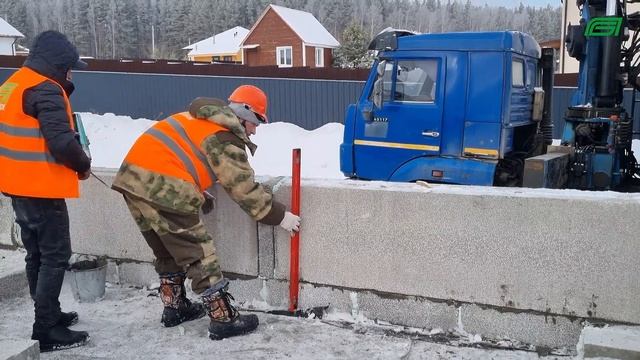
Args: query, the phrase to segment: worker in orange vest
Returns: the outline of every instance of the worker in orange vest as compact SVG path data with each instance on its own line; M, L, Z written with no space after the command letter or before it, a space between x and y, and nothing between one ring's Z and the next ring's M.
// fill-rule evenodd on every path
M210 318L209 337L216 340L246 333L255 329L259 323L256 315L240 315L231 302L232 297L228 293L228 280L223 277L212 238L200 217L199 211L210 212L212 199L207 189L217 182L242 209L255 220L268 225L279 225L291 233L299 230L300 218L290 212L254 179L254 173L249 163L246 148L253 154L257 146L249 140L259 125L267 122L267 98L263 91L255 86L244 85L237 88L229 97L229 104L217 99L199 98L193 101L188 112L177 113L157 123L138 138L124 160L112 185L113 189L122 193L132 215L156 258L154 264L160 278L160 294L164 307L161 321L167 328L208 314ZM201 295L204 305L192 302L187 298L184 285L185 277L191 278L193 291Z
M35 321L33 327L32 339L39 340L41 352L79 346L87 342L89 337L85 331L74 331L67 328L78 321L78 314L74 312L66 313L61 311L58 299L71 252L69 221L65 198L77 198L79 194L78 179L83 180L89 178L91 162L76 139L72 112L69 98L74 88L71 78L71 69L85 68L87 64L80 59L76 49L63 34L55 31L45 31L36 37L29 56L22 67L0 86L0 178L0 192L10 197L21 232L21 239L27 252L25 260L30 294L35 304Z

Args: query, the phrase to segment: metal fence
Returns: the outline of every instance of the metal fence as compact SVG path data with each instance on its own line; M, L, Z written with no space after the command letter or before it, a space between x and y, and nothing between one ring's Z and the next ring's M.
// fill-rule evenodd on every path
M103 113L111 112L120 115L126 115L136 118L161 119L175 112L183 111L192 99L199 96L216 97L226 99L233 89L241 84L251 84L261 87L269 96L269 113L271 121L279 121L290 122L308 130L312 130L330 122L342 122L347 105L357 100L364 85L364 81L309 79L269 78L191 75L130 73L90 71L91 72L74 72L74 80L76 91L71 98L74 111L82 112ZM554 130L554 138L560 138L564 124L563 117L575 88L569 87L554 87L552 117L555 123ZM625 107L630 113L632 102L632 90L625 90ZM0 84L16 69L10 68L0 68ZM640 129L640 107L635 115L635 129Z
M292 123L309 130L314 129L331 122L342 122L346 107L357 100L364 85L363 81L272 78L207 76L197 75L174 75L101 72L74 72L72 79L77 89L71 97L73 109L78 112L107 113L130 116L134 118L161 119L176 112L184 111L192 99L199 96L215 97L225 99L240 84L250 84L258 86L269 95L269 106L268 113L271 121L282 121ZM0 84L16 69L0 68Z

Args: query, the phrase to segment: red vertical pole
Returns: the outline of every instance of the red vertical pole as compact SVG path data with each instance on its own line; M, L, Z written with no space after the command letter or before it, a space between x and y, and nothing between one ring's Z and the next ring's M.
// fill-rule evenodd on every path
M296 310L298 305L299 283L299 246L300 236L299 232L295 232L291 239L290 248L290 278L289 301L289 311L292 312ZM293 149L292 154L292 184L291 207L291 212L296 215L300 216L300 180L301 158L301 149Z

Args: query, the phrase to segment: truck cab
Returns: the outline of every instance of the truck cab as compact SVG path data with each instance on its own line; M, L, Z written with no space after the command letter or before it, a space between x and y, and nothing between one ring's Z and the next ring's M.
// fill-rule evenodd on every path
M535 154L540 142L538 125L541 118L544 92L540 89L541 73L539 65L542 50L532 36L518 32L495 32L426 34L412 34L405 32L392 32L380 34L369 47L378 50L378 55L358 102L350 105L346 111L344 137L340 150L341 171L348 177L364 179L407 182L419 180L458 184L483 185L516 185L521 182L524 159Z

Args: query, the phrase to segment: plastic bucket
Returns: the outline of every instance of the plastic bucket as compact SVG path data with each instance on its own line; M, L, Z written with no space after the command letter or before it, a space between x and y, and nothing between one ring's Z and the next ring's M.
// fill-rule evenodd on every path
M69 270L69 281L74 299L79 302L95 302L102 299L105 293L107 262L103 259L97 259L93 260L84 260L72 264Z

